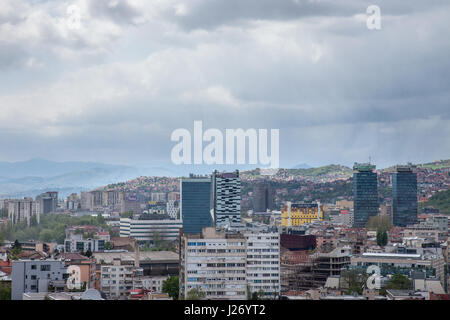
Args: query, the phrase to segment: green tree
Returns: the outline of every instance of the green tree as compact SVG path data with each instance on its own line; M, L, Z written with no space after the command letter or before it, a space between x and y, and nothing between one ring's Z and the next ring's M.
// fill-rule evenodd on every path
M129 211L121 213L121 217L124 218L131 218L133 215L133 211Z
M199 300L205 298L206 294L199 288L194 288L189 291L188 291L187 295L186 300Z
M165 280L163 281L162 288L162 292L166 293L172 298L175 300L178 300L179 294L179 277L177 276L170 276Z
M103 218L102 214L98 213L97 218L97 222L100 226L101 225L105 223L105 219Z
M377 245L382 246L386 246L388 242L388 235L386 230L379 229L378 228L376 237Z
M384 231L383 232L381 236L381 240L382 246L386 246L388 242L388 235L386 230Z
M53 231L49 229L44 229L40 231L39 236L39 240L45 242L50 242L54 240L54 231Z
M92 251L88 249L84 254L86 257L90 258L92 255Z
M397 290L407 290L412 288L412 282L407 276L400 274L394 274L389 280L384 287L380 290L380 294L385 295L386 295L386 290L392 289Z
M345 291L346 294L352 294L356 292L357 294L361 295L365 286L368 276L368 275L357 270L346 270L342 272L341 277L342 281L341 285L343 289L347 289Z
M10 286L6 286L0 285L0 300L11 300L11 288Z

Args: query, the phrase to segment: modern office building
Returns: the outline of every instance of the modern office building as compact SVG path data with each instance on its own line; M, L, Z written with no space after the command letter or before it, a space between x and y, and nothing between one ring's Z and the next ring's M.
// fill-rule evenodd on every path
M212 189L211 194L215 225L217 227L228 227L234 224L239 224L241 221L240 211L241 209L240 205L241 199L241 183L238 169L234 172L225 172L221 173L214 171L212 175Z
M250 292L253 293L262 293L266 297L274 298L280 294L280 234L275 232L245 232L244 235L246 239L247 245L246 249L247 253L247 270L246 277Z
M58 192L54 191L50 191L52 192L47 192L43 193L36 197L36 201L39 205L38 206L40 215L41 214L45 214L53 212L56 212L58 201Z
M417 223L417 213L418 209L417 198L417 176L411 165L406 166L397 166L396 171L392 176L393 210L393 224L396 226L400 226L405 227L405 226Z
M365 228L369 218L378 215L378 210L379 206L378 201L377 174L375 171L376 166L369 163L359 164L355 163L353 168L354 172L353 176L354 208L354 227Z
M180 213L182 218L183 228L183 234L196 233L201 233L203 227L210 227L214 225L213 216L211 212L211 178L203 176L195 176L191 174L189 178L181 178L180 183L180 191L181 195L180 204Z
M149 241L152 242L154 241L155 234L158 234L161 240L172 241L178 240L179 236L180 229L183 225L182 221L178 219L163 219L141 220L126 218L120 218L120 237L131 237L135 239L141 243Z
M273 209L273 203L274 193L270 186L270 184L268 183L260 182L262 183L257 183L253 188L253 212L257 213L258 212L266 212L268 209L271 210Z
M236 233L228 233L216 231L214 227L204 228L202 234L188 234L183 236L180 245L180 296L186 298L191 290L195 288L200 290L205 293L205 298L217 300L243 300L247 299L246 265L246 239L242 234Z
M288 227L295 226L299 226L306 223L310 223L314 221L323 221L323 208L319 202L313 202L309 203L305 202L295 203L288 202L283 206L281 216L281 222L282 226Z
M69 276L66 269L64 261L58 260L20 260L16 261L13 261L11 277L12 283L11 300L22 300L24 293L48 292L50 288L54 290L58 288L62 290L64 288L66 280Z

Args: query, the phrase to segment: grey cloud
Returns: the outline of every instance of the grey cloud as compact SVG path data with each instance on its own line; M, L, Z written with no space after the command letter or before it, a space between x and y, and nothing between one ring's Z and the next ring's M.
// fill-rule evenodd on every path
M89 2L89 9L90 13L93 18L99 18L97 17L105 18L114 22L118 24L136 24L135 19L141 16L142 14L138 9L131 5L128 1L124 0L117 1L105 0L96 0Z
M316 17L347 17L359 14L366 14L366 9L371 5L376 5L380 6L382 10L382 14L395 15L411 14L415 12L423 12L438 6L448 5L447 0L432 0L428 1L418 0L409 1L397 0L380 0L375 2L372 0L341 0L339 1L331 0L250 0L196 0L192 1L187 1L188 11L186 15L177 15L175 9L166 12L166 14L184 28L189 29L213 29L217 27L229 24L244 23L248 20L273 20L280 21Z

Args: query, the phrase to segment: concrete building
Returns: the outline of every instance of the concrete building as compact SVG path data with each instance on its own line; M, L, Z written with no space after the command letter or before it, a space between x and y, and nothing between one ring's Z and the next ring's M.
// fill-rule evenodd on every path
M22 222L26 222L27 226L31 225L32 218L35 217L38 224L40 221L40 210L36 206L36 202L31 198L25 198L21 199L12 199L8 200L8 219L14 224L20 223Z
M282 226L288 227L295 226L300 226L304 224L310 223L314 221L323 221L323 208L319 202L309 203L303 203L305 202L294 203L288 202L283 206L281 216L281 222Z
M376 265L380 267L381 275L385 276L398 273L410 276L412 272L425 272L426 277L431 279L435 278L444 283L444 258L438 250L426 249L416 249L408 251L416 253L388 253L384 252L380 253L363 253L360 255L355 255L351 257L351 262L352 266L356 266L365 270L369 265Z
M133 283L132 279L136 271L134 265L130 265L122 264L122 261L119 259L115 259L111 265L101 265L101 270L100 291L104 293L108 299L117 299L122 296L127 296L126 292L133 289Z
M67 270L63 261L59 260L19 260L17 261L13 261L11 277L12 279L12 289L11 296L12 300L22 300L23 294L29 292L33 293L42 292L49 292L49 289L57 290L57 289L61 290L65 287L65 282L68 277Z
M247 300L246 262L246 240L244 236L240 234L232 234L216 231L215 228L204 228L202 234L187 234L182 237L180 252L180 295L185 298L191 289L197 288L206 294L206 299L232 300Z
M219 173L218 171L214 171L212 175L212 189L211 193L212 199L212 208L214 216L215 227L228 227L234 224L239 224L241 221L241 213L240 215L241 208L240 204L241 200L241 182L238 169L234 172L229 173L225 172Z
M280 293L280 235L275 232L245 232L244 234L247 244L247 268L246 277L250 292L253 293L257 293L262 292L265 297L276 298Z
M130 237L134 238L139 242L146 242L148 241L153 242L155 233L158 233L161 240L173 241L178 240L180 230L183 224L181 220L165 219L141 220L126 218L120 218L120 237Z
M92 238L84 239L82 234L72 234L70 237L65 239L64 244L64 248L65 252L84 252L88 251L88 250L92 252L97 251L101 251L105 250L105 245L106 241L102 239L90 239Z
M56 212L58 204L58 192L54 191L51 191L43 193L36 197L37 207L39 211L40 214L45 214L49 213Z
M151 195L151 201L154 202L166 202L167 198L167 194L163 192L152 192Z

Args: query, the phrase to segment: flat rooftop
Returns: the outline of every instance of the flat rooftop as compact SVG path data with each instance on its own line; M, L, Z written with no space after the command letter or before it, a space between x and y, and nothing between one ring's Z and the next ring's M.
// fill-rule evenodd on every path
M147 260L158 261L167 261L174 260L179 261L179 256L177 253L169 251L140 251L139 254L139 259L141 263ZM114 259L120 259L123 261L134 261L136 257L135 252L94 252L93 255L99 263L102 259L107 264L112 263Z

